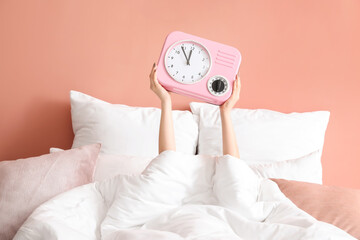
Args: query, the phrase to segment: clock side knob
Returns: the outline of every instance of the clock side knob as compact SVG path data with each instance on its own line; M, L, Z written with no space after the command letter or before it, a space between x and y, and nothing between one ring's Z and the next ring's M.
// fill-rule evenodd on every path
M217 75L218 76L214 76L209 79L208 82L207 86L210 93L215 96L221 96L227 92L229 88L228 86L229 86L227 79L225 77Z
M213 80L212 86L212 88L216 93L220 93L221 92L225 89L225 85L223 81L219 79L218 79L214 81Z

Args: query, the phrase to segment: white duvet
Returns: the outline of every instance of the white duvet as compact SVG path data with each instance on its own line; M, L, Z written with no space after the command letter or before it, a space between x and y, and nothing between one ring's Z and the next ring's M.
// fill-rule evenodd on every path
M355 239L345 232L332 225L318 221L298 208L283 195L275 183L270 180L259 178L243 161L228 155L216 158L211 157L187 155L170 151L166 151L155 158L140 176L126 176L120 175L101 182L97 182L79 187L58 196L37 208L19 230L14 239L19 240L27 239L66 240L72 239L81 240L103 239L108 240L146 239L167 240L194 239L198 240L227 239L255 239Z

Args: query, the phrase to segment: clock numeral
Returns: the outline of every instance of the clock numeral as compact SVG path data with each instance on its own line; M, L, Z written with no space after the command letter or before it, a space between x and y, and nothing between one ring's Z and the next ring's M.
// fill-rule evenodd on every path
M201 80L207 73L209 69L210 63L209 61L210 57L207 53L207 49L193 41L184 41L179 44L174 46L166 57L165 66L170 76L175 80L181 83L195 83ZM184 53L186 61L192 52L192 63L197 63L194 65L195 72L192 72L194 69L183 69L183 61L181 61ZM189 70L192 70L187 73L185 72ZM199 72L196 71L199 70Z

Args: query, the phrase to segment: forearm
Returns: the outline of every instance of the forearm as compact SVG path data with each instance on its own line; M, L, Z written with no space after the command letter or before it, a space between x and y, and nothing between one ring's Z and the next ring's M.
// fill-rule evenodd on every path
M224 155L228 154L237 158L240 158L240 156L237 144L235 133L233 127L231 116L231 111L229 110L223 110L221 107L220 110L221 119L222 127L222 133L223 151L223 155Z
M172 111L172 105L171 100L166 100L168 101L162 101L161 106L161 116L159 132L159 153L160 153L167 150L171 150L176 151L175 137L173 124Z

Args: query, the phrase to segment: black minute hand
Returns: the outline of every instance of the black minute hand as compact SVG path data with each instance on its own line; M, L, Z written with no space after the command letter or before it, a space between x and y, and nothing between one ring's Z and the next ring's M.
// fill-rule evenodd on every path
M186 54L183 46L181 46L183 52L186 59L187 65L191 65L189 63L189 60Z

